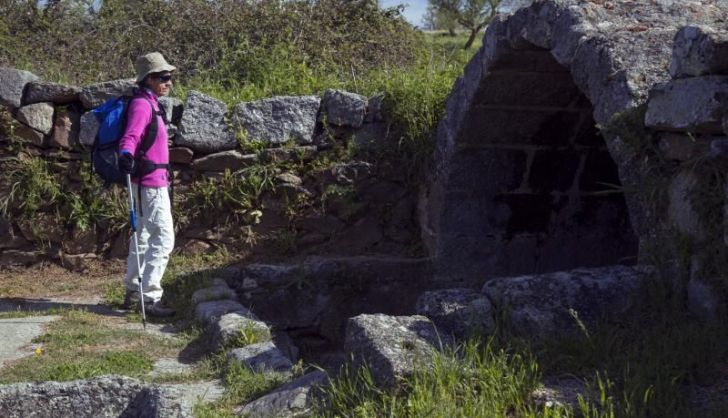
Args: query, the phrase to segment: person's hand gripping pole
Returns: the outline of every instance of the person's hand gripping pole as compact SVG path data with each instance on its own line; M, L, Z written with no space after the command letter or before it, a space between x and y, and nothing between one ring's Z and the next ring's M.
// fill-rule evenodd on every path
M127 174L126 176L129 199L130 215L130 223L133 234L134 245L137 265L137 277L139 285L139 297L141 308L143 327L146 330L146 321L144 300L143 285L141 276L142 274L139 251L135 209L132 186L131 179L131 175Z

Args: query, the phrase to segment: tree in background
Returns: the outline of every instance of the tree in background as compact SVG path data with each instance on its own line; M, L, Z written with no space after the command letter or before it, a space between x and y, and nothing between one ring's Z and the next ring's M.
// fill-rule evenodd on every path
M443 25L441 28L447 29L452 33L454 30L449 29L446 25L450 18L455 21L458 25L466 29L471 33L463 49L469 49L472 45L477 35L490 21L496 15L498 6L502 0L428 0L430 5L428 11L433 18L435 24L439 24L441 18Z

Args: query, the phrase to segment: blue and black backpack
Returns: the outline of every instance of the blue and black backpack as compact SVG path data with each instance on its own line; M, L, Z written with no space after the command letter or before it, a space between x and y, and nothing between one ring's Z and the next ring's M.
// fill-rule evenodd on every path
M120 96L111 99L92 110L100 124L99 129L91 149L91 161L93 169L104 181L107 185L113 183L126 183L126 175L118 168L119 154L119 141L123 135L126 127L128 106L134 96ZM159 168L169 168L167 164L156 164L144 158L156 139L158 127L157 115L161 115L164 121L165 116L163 110L155 111L150 99L143 97L153 109L153 117L145 135L135 156L135 168L132 178L140 178Z

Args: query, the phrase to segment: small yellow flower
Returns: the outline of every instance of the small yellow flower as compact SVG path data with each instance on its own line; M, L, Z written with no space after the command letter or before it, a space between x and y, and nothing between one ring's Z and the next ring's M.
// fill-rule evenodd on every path
M35 355L36 357L40 357L43 353L43 348L40 346L35 349Z

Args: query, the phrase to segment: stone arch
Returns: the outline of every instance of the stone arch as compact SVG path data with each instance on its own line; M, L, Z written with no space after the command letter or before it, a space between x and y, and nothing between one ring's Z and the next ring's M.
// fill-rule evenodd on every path
M575 0L545 0L490 23L482 46L454 87L446 106L446 114L438 128L434 172L427 188L422 219L423 238L434 260L436 279L475 284L494 277L637 261L638 243L647 229L643 208L637 199L619 192L620 187L630 187L640 182L637 157L618 137L605 138L595 126L606 126L615 114L633 111L644 102L650 85L668 79L665 62L669 62L671 39L681 22L668 3L647 6L657 30L637 28L631 30L629 2L614 2L612 9Z

